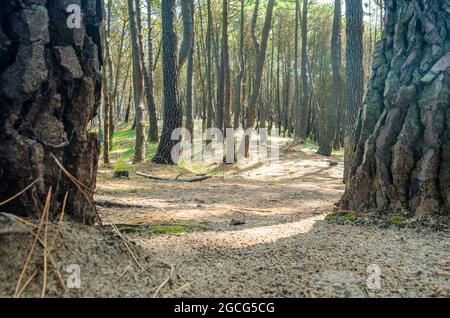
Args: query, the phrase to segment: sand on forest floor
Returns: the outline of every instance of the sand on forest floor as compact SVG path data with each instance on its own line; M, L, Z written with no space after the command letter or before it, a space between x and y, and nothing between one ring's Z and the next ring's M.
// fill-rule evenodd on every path
M348 224L335 224L324 220L326 215L331 212L343 191L342 176L343 170L341 153L329 158L316 155L312 150L296 148L281 154L280 160L270 163L215 167L213 178L197 183L163 182L136 177L133 173L130 179L112 179L111 170L103 168L99 173L96 201L104 203L98 208L105 226L89 228L64 223L64 246L58 250L61 266L75 262L80 263L84 283L80 289L61 292L54 281L50 285L48 296L151 297L167 278L172 277L157 293L162 297L445 297L450 296L450 233L431 229L389 228ZM18 236L25 240L27 234L2 226L0 252L10 254L7 261L1 256L0 266L6 266L0 272L0 296L10 296L30 243L19 244ZM175 177L183 173L183 178L191 173L178 167L166 167L143 163L132 170L160 176ZM107 223L116 223L145 269L141 270L132 259L121 238L114 233ZM154 234L152 228L158 225L179 227L181 233ZM28 288L26 296L38 296L40 279L36 278ZM18 251L11 252L11 245Z

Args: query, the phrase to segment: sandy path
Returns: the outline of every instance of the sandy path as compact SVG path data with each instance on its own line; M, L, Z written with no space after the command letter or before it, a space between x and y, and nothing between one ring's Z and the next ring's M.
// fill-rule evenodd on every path
M179 234L165 235L128 234L129 238L170 262L176 264L177 280L162 290L162 295L168 297L190 296L207 297L248 297L271 296L307 297L426 296L450 296L450 233L423 231L419 234L416 230L383 229L373 226L337 225L322 221L344 190L341 182L342 164L335 166L329 162L341 162L341 156L325 159L310 152L293 151L282 155L279 162L248 167L200 183L190 184L156 182L147 180L113 180L101 175L98 199L113 200L135 204L144 204L152 207L131 209L115 208L102 208L101 213L121 224L149 224L179 221L202 221L206 229ZM380 269L381 289L373 290L367 287L369 265ZM154 166L140 167L156 174L173 172ZM238 226L230 225L232 219L246 222ZM137 193L129 193L130 186L138 189Z

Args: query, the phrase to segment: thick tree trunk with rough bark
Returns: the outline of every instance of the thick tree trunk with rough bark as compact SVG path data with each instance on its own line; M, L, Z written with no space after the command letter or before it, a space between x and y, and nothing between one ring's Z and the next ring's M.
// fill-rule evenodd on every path
M368 89L355 133L357 143L354 149L354 162L350 167L346 191L340 203L341 207L348 209L382 209L392 211L408 211L418 214L438 212L450 213L450 132L448 122L450 111L450 49L448 38L450 31L450 6L448 1L411 1L399 0L386 2L386 20L382 39L377 45L375 50L371 76Z
M6 205L2 206L2 210L16 214L37 216L41 214L44 200L51 186L54 200L52 211L60 211L62 199L67 191L69 200L65 212L75 219L87 223L94 223L96 213L76 187L58 167L52 155L56 157L74 177L91 189L95 188L99 147L96 134L89 133L89 127L100 103L101 95L101 74L100 65L102 61L99 26L102 18L101 2L89 0L70 2L80 5L82 12L82 20L80 28L69 28L66 22L69 15L66 11L67 1L2 1L0 8L0 106L0 201L12 196L36 180L38 181L27 191ZM93 192L85 190L91 201Z

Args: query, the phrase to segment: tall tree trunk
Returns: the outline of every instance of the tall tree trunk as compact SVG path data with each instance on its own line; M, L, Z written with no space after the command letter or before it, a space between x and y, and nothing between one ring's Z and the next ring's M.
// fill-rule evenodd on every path
M6 1L0 7L0 17L2 21L9 21L7 29L3 23L0 27L0 152L0 202L16 194L36 180L31 188L12 201L2 206L2 211L21 215L38 216L42 213L43 204L50 188L53 194L52 211L60 211L64 195L68 192L68 201L65 212L74 219L88 223L94 223L96 212L92 208L93 189L96 183L97 164L99 156L99 146L96 134L88 132L101 100L101 52L100 27L103 15L102 2L87 0L80 5L83 17L81 28L65 28L67 16L60 13L66 11L65 1ZM65 175L58 167L53 157L57 158L71 174L86 186L87 201L74 184Z
M340 72L341 56L341 0L335 0L334 7L334 13L332 34L331 41L331 57L333 77L331 99L327 111L328 113L326 126L320 137L320 144L317 153L326 156L331 156L336 135L336 129L337 125L340 100L341 80Z
M108 98L108 108L109 116L108 114L109 125L108 129L109 137L109 147L111 151L113 145L112 142L115 128L114 121L114 72L110 50L109 44L111 37L112 10L112 0L109 0L107 6L107 24L106 35L104 43L105 57L105 65L107 66L108 82L107 90Z
M165 164L173 164L174 162L171 155L172 149L179 142L171 139L173 131L182 126L182 112L179 91L179 72L178 49L178 38L176 32L176 0L161 0L162 24L163 65L164 97L163 126L162 131L161 140L156 153L152 160L154 163Z
M194 6L194 0L181 0L181 11L183 23L183 41L182 41L179 53L179 69L181 69L187 60L189 56L190 50L191 52L193 46L194 28L193 14Z
M341 201L341 207L348 209L379 209L393 211L409 211L416 214L439 213L450 213L450 129L448 123L450 112L450 50L448 44L450 9L448 2L433 0L424 2L416 0L411 1L399 0L386 2L386 20L382 39L376 46L372 68L372 75L357 126L354 132L357 142L354 152L354 160L350 168L345 193Z
M135 153L133 161L135 163L142 162L145 158L145 127L143 115L144 112L142 104L143 90L143 77L141 55L139 41L139 31L138 27L140 18L137 14L136 8L139 6L139 0L127 0L128 4L128 10L130 21L132 52L134 87L133 92L134 92L135 118L134 124L136 132Z
M229 55L228 32L228 0L223 0L222 9L223 9L222 16L223 27L222 30L222 63L224 86L223 106L224 114L224 127L223 125L224 137L226 134L226 128L232 128L231 109L231 83L230 74Z
M256 112L256 107L258 102L259 94L260 96L261 82L266 56L269 35L272 25L272 19L273 11L275 0L268 0L266 15L263 29L262 36L261 44L255 42L255 48L257 52L257 57L255 61L255 74L253 86L253 91L250 97L248 108L247 116L246 129L253 128L255 124ZM250 140L248 134L245 138L245 156L249 156L248 155Z
M214 114L213 113L213 99L214 101L213 92L212 69L212 43L213 39L212 28L212 23L211 0L207 0L207 41L206 39L207 58L206 71L208 96L207 117L207 121L206 128L212 128L213 118Z
M363 11L362 0L353 1L351 0L346 0L346 65L346 100L345 131L344 154L345 152L344 165L344 181L347 180L350 168L354 163L353 153L357 141L354 132L357 122L358 113L362 106L364 90L363 39L364 26L363 25Z
M147 36L148 50L148 62L147 71L145 74L146 89L147 109L149 119L148 142L158 142L159 138L158 133L158 123L156 111L156 107L154 97L153 67L153 42L152 35L153 37L152 14L152 5L151 0L147 0L147 16L148 32ZM143 67L145 68L145 61L144 56L142 59L143 63Z
M186 106L185 110L186 118L186 128L190 133L191 142L193 139L194 128L193 115L193 86L194 64L194 46L195 40L194 36L195 34L193 26L194 22L194 1L191 1L191 7L189 11L191 15L190 20L191 25L192 23L192 32L190 33L191 37L191 45L189 49L188 58L187 72L186 87Z
M294 114L294 118L291 119L295 121L295 138L300 138L300 107L300 86L299 73L298 68L299 70L298 57L299 53L298 52L299 46L298 42L299 28L300 0L296 0L295 12L294 35L294 94L294 101L293 106Z
M234 105L234 128L239 128L239 122L241 114L242 85L242 83L245 73L245 69L244 46L244 34L245 12L245 1L241 0L240 30L239 55L239 72L236 79L236 83Z
M308 137L308 122L309 114L308 109L310 96L309 95L309 85L308 80L307 61L308 58L307 53L307 44L308 36L307 38L308 28L308 0L303 0L302 24L301 22L302 30L301 34L302 40L302 47L301 54L302 58L301 65L302 89L302 96L300 112L299 116L300 118L300 138L304 140Z

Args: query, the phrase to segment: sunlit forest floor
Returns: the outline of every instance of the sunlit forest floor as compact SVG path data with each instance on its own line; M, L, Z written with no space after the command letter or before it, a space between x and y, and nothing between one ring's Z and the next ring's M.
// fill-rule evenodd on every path
M160 291L162 296L234 297L285 296L307 297L428 296L450 296L450 260L448 252L450 237L448 232L425 231L418 236L416 230L403 228L397 224L402 222L401 218L391 220L392 226L359 226L352 223L359 216L350 211L341 214L330 214L343 191L343 153L337 152L330 159L316 155L317 145L309 143L280 152L280 160L271 163L200 166L195 164L166 167L146 163L126 167L132 172L129 179L112 179L112 168L103 166L99 173L96 199L101 202L116 202L119 206L102 205L100 212L107 222L114 222L128 239L151 251L175 267L176 277ZM145 179L134 175L136 171L166 177L188 176L203 173L213 175L211 179L196 183L164 182ZM372 291L367 285L370 265L380 267L381 289ZM118 157L129 161L122 147L127 143L122 139ZM117 136L127 136L130 132L119 132Z
M450 232L445 229L438 230L429 226L408 226L409 221L400 216L392 217L381 223L353 211L334 211L334 205L342 194L343 154L337 151L331 158L316 155L317 146L310 142L280 152L280 159L271 163L240 163L232 165L214 165L184 164L169 167L145 163L132 165L134 134L127 126L114 136L111 165L100 165L95 198L103 226L90 227L64 222L59 230L61 234L53 252L62 276L67 277L67 266L78 263L81 273L81 287L62 290L49 263L47 289L47 297L347 297L450 297ZM0 215L0 267L0 295L9 298L12 294L32 240L26 227ZM40 294L43 279L41 274L33 276L32 267L43 263L41 252L33 256L26 277L33 277L21 295L34 298ZM208 174L212 178L194 183L150 180L137 176L136 172L171 178ZM130 175L128 179L113 178L114 170L128 170ZM373 273L379 273L380 285L375 290L368 282L373 282ZM148 160L155 151L156 144L147 149ZM54 224L48 228L50 238L55 230Z

